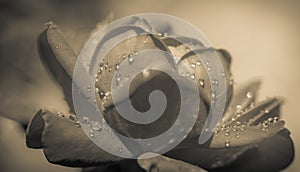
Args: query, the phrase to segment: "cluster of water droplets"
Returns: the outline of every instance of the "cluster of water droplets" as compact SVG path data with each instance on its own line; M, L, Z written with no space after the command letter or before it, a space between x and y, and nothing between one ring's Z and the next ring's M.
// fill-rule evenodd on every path
M61 112L57 112L57 116L67 119L68 119L74 122L74 124L76 127L80 127L80 123L76 116L77 115L72 114L66 115L65 114Z

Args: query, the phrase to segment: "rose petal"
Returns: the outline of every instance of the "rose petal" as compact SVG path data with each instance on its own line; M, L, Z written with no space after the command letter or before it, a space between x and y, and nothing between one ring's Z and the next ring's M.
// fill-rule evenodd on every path
M254 145L250 145L248 146L238 147L220 148L222 149L212 148L206 148L196 147L190 148L176 149L169 151L171 152L166 153L166 156L192 164L208 170L213 169L218 167L222 167L232 163L233 162L246 152L254 148Z
M235 122L236 121L238 121L242 123L246 123L248 125L257 125L258 123L273 117L278 116L279 116L279 108L282 102L283 101L279 98L270 98L266 100L258 103L252 107L251 107L240 114L235 115L237 116L232 116L232 119L234 119L234 121L232 120L227 122L226 124L229 125Z
M57 25L50 22L48 26L40 35L38 41L39 51L41 59L44 63L45 67L50 70L50 71L58 82L60 83L63 89L65 94L65 98L71 107L73 106L72 101L72 80L71 80L76 62L77 56L66 38Z
M143 159L139 159L137 160L139 165L145 170L148 172L156 171L171 172L175 171L182 172L204 172L206 171L196 166L190 164L183 161L172 159L162 155L159 155L152 158Z
M28 127L26 139L27 139L27 146L34 148L38 148L43 147L46 156L49 162L62 165L69 166L84 166L103 165L118 162L123 159L112 155L101 149L90 140L86 135L81 128L76 127L72 121L58 116L51 113L47 111L39 111L33 119ZM113 146L119 146L120 142L115 142ZM45 123L43 125L39 124L41 122ZM42 125L44 127L42 130Z
M190 75L195 74L191 77L198 81L198 85L201 96L205 101L209 108L211 101L211 84L206 70L203 64L200 65L201 61L197 61L198 57L196 57L196 54L201 56L207 54L211 51L216 51L218 54L223 67L226 78L227 88L227 102L229 102L231 98L232 94L232 86L230 83L230 67L231 59L230 55L227 51L222 49L218 50L210 49L205 49L200 41L190 38L184 38L180 37L175 39L171 38L166 38L162 39L172 53L178 66L179 72L182 65L185 66L182 68L188 68ZM193 44L198 44L198 47L203 47L202 49L196 50L191 51L187 46L189 42Z
M236 91L234 91L231 102L230 101L229 107L225 113L222 119L223 122L228 122L238 112L245 110L246 108L250 106L250 104L254 102L256 97L257 91L258 90L261 83L259 80L252 80L252 81L245 83L237 88Z
M271 171L279 171L287 167L293 161L294 157L294 146L292 141L289 135L289 131L286 129L281 131L277 134L257 144L256 148L252 151L248 151L241 156L236 161L229 165L229 166L213 170L212 171L218 172L229 171L236 172L243 171L247 172L254 171L260 172Z
M178 149L170 151L166 155L170 157L190 163L201 167L210 171L217 171L215 172L227 171L279 171L286 167L293 161L294 155L294 148L292 140L289 136L289 132L285 129L280 131L279 133L260 142L259 143L246 146L237 147L221 148L212 148L208 149L204 148L196 148Z
M242 126L242 125L237 127L235 131L234 128L235 125L230 125L227 130L225 126L224 130L220 130L216 133L213 136L212 143L211 141L210 147L215 148L222 148L231 146L233 147L238 146L242 146L256 143L277 134L278 132L284 128L284 121L277 121L279 122L268 124L267 128L261 125L262 126L250 126L246 125Z

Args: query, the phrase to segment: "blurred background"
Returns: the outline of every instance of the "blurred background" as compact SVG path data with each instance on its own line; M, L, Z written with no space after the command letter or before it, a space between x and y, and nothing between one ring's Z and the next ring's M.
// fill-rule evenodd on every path
M111 13L115 19L138 13L163 13L173 15L186 20L200 29L217 48L223 48L229 51L233 57L232 70L235 80L238 84L254 77L262 77L263 83L260 92L260 99L270 96L282 96L286 99L282 111L282 116L286 121L287 128L291 130L291 134L296 148L295 159L292 165L284 170L288 172L298 172L300 168L300 130L298 110L300 94L298 90L300 86L300 59L299 55L300 47L300 1L294 0L268 0L262 1L258 0L246 1L231 0L227 1L180 1L172 0L158 1L118 0L104 1L88 0L90 1L68 0L64 1L54 0L50 1L40 0L25 1L19 0L0 0L0 54L0 91L0 97L5 98L8 93L13 93L16 99L15 104L9 104L2 100L0 107L15 106L15 110L25 104L36 104L40 106L47 106L62 109L66 107L64 101L57 102L57 98L63 100L63 96L57 85L51 83L49 77L41 66L36 49L36 37L44 27L43 24L51 20L59 25L78 53L96 25ZM33 150L26 148L23 126L7 118L0 117L0 145L1 151L0 158L1 170L6 171L65 171L79 171L76 169L66 168L48 163L41 150ZM41 103L40 100L50 92L54 95L47 98L47 102ZM24 113L22 120L28 120L29 116ZM38 88L39 94L35 93Z

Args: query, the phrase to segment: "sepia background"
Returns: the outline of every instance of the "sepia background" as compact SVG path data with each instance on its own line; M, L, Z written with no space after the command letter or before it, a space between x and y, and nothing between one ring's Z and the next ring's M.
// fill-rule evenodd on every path
M46 77L45 70L38 74L29 71L39 68L40 63L37 59L36 42L36 37L43 28L44 23L51 20L57 23L66 34L78 52L98 22L100 22L111 12L114 19L138 13L163 13L173 15L186 20L200 29L209 39L215 47L227 49L232 54L232 73L237 84L255 77L260 77L263 81L260 92L260 99L270 96L282 96L286 99L281 114L286 121L287 128L291 130L291 135L295 145L296 152L294 163L284 171L291 172L300 171L300 130L298 109L300 94L300 67L300 1L294 0L281 1L277 0L267 0L241 1L236 0L222 1L200 1L152 0L144 1L139 0L85 1L63 1L56 0L50 1L40 0L42 1L0 0L0 18L1 22L0 31L0 40L1 50L0 63L1 78L0 87L1 91L11 90L23 96L33 95L37 97L44 95L35 95L35 90L31 89L28 93L23 93L19 88L25 87L24 83L19 83L15 78L21 78L31 81L36 77L41 78ZM50 171L78 171L78 169L67 168L49 164L40 150L33 150L26 148L23 127L11 120L0 117L0 164L3 171ZM51 91L42 88L58 87L40 79L35 84L44 93ZM57 105L57 109L63 105L50 98L48 105ZM62 96L58 91L53 94ZM9 79L14 82L6 83Z

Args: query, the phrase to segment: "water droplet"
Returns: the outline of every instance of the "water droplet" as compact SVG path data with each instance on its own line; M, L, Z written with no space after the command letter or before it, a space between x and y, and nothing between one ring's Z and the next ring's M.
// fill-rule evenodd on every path
M251 98L253 97L253 93L251 92L247 92L246 97L250 99Z
M273 118L274 122L276 122L280 119L277 117L275 117Z
M242 106L240 105L236 105L237 110L238 109L241 109Z
M269 126L269 122L267 120L263 122L263 126L264 128L268 128Z
M100 123L96 121L96 122L93 123L91 127L92 130L95 131L99 131L97 132L102 131L102 124L100 124Z
M216 94L213 92L211 93L212 99L215 99L216 98Z
M160 36L164 35L162 33L158 33L158 36L162 37Z
M240 138L240 134L238 133L236 133L235 137L238 138Z
M146 78L150 76L151 72L150 70L144 69L142 73L144 78Z
M82 122L85 123L89 123L89 118L85 116L82 117Z
M229 136L230 134L229 130L226 130L225 132L225 136Z
M91 129L89 135L90 133L90 137L94 138L95 134L94 136L94 131L92 130Z
M124 54L122 56L124 60L126 58L126 54Z
M71 116L70 114L68 118L71 120L75 121L77 119L75 115L73 114L71 114Z
M133 63L134 62L134 58L132 54L130 54L129 53L128 58L129 63Z
M201 64L200 60L199 62L198 60L196 63L197 66L200 66Z
M200 77L199 82L200 85L203 89L205 87L205 83L204 79L201 79Z
M143 42L144 44L147 43L147 37Z
M227 140L225 142L225 147L230 147L230 142L231 141Z
M246 126L245 125L241 125L240 127L240 131L245 131Z
M214 79L213 81L212 79L212 84L214 85L218 85L219 84L218 80Z
M89 93L90 91L91 93L91 86L89 86L87 88Z
M272 118L268 118L269 123L273 123L274 121L274 119Z
M65 115L61 112L57 112L57 114L59 117L63 117L64 119Z
M173 138L169 140L169 144L171 144L175 142L175 139Z
M267 109L265 109L264 112L264 113L268 114L266 113L269 113L269 110Z
M109 66L108 71L111 72L112 68L110 67Z
M193 81L195 78L195 74L191 74L190 77Z
M186 72L186 76L189 77L190 75L190 73L188 72Z
M74 123L76 127L81 127L80 124L80 123L77 119Z
M207 67L207 70L210 71L212 70L211 67Z
M57 49L60 47L57 45L54 47Z
M122 153L122 148L121 149L120 147L119 152Z
M191 66L193 68L197 67L196 66L196 64L192 63Z

